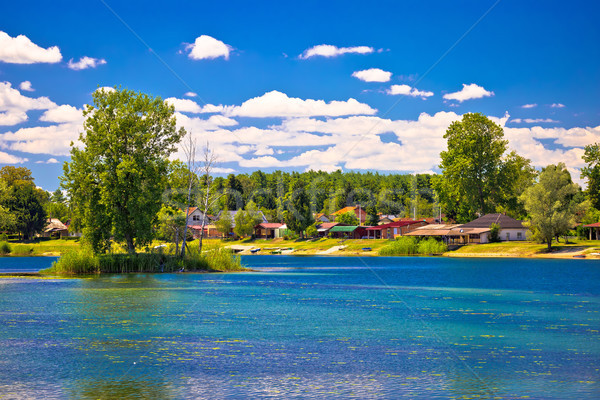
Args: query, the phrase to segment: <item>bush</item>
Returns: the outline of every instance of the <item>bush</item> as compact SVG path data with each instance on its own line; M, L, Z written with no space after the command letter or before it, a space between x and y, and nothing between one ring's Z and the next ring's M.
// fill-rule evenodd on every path
M491 243L501 242L500 234L501 225L500 227L500 225L496 223L492 223L490 226L490 232L488 235L488 241Z
M379 255L385 256L406 255L414 255L418 254L422 255L439 254L447 251L447 247L444 243L433 238L429 238L420 240L411 236L401 236L390 244L384 247L379 251Z
M12 249L9 243L5 241L1 241L3 242L0 242L0 254L5 255L10 254Z
M6 233L2 233L1 235L0 233L0 242L8 242L9 238L7 234Z
M50 268L40 272L46 274L69 275L78 275L108 273L153 273L187 271L238 271L243 270L240 257L232 254L231 250L219 247L213 247L199 256L197 248L189 248L185 260L170 254L163 254L163 252L130 254L122 253L115 253L99 255L94 255L91 250L83 249L66 253L53 263Z
M34 250L33 246L24 244L17 244L19 245L15 245L12 251L13 256L14 255L30 255L32 254Z

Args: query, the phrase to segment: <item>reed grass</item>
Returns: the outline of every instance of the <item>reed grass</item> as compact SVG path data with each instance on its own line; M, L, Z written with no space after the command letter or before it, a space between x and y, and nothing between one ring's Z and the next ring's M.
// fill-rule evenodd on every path
M419 240L417 237L401 236L388 245L384 247L379 251L379 255L384 256L407 255L422 255L441 254L447 251L447 247L444 243L432 238L423 239Z

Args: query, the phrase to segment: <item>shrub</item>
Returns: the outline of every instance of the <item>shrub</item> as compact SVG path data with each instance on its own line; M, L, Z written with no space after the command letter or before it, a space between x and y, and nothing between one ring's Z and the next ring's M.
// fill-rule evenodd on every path
M58 260L54 262L50 268L40 271L42 273L64 275L70 275L91 274L100 273L100 264L98 256L94 255L92 251L87 249L76 250L70 251L62 255Z
M496 223L492 223L490 226L490 232L488 236L488 241L491 243L500 242L500 231L501 227L500 225Z
M12 250L12 254L17 255L30 255L32 254L34 250L33 246L24 244L18 244L17 246L16 244Z
M422 255L441 254L447 251L447 245L441 241L437 240L434 238L429 238L420 241L418 245L418 253Z
M9 238L7 234L6 233L2 233L1 235L0 233L0 241L3 242L8 242Z
M1 241L3 242L0 242L0 254L5 255L10 254L12 249L9 243L5 241Z
M447 247L444 243L433 238L429 238L420 240L414 237L408 236L401 236L391 243L380 250L378 254L383 256L406 255L413 255L418 254L423 255L436 254L440 254L447 251Z

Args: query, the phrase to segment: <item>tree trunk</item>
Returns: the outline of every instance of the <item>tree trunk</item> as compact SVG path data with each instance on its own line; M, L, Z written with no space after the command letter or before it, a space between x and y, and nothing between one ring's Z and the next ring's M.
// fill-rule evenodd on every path
M125 237L127 245L128 250L128 254L136 254L134 242L132 236L129 234L125 234Z
M551 250L552 239L550 238L548 238L547 241L547 251L550 252Z

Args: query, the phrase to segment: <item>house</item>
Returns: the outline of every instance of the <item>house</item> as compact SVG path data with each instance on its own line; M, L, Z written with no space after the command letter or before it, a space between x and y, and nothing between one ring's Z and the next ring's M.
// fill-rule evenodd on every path
M204 228L204 233L203 238L219 238L222 236L215 224L206 224ZM187 225L194 239L199 239L202 228L201 224L196 225Z
M376 224L381 225L393 222L395 217L397 216L391 215L383 215L381 214L377 217L379 217L378 223Z
M187 225L201 225L202 223L203 212L198 209L200 208L196 207L189 207L187 218ZM208 224L208 223L213 221L214 217L211 216L207 214L205 219L205 223Z
M284 224L279 227L279 228L274 229L274 237L277 238L282 238L287 235L291 234L291 231L288 229L286 224Z
M334 226L328 231L332 237L336 238L355 239L360 239L366 236L366 231L367 227L363 226L349 226L338 224Z
M68 233L68 237L81 237L82 235L82 233L75 230L72 225L71 222L70 218L65 224L66 228L67 226Z
M445 242L445 243L449 243L449 233L454 229L460 226L460 224L429 224L415 229L405 234L406 236L429 237L435 237L439 238Z
M333 213L332 216L334 219L338 216L342 214L344 214L348 212L354 212L356 216L360 223L360 224L364 224L366 220L367 216L367 214L364 209L359 205L357 206L351 206L343 208Z
M589 228L589 240L593 240L593 235L595 238L595 240L600 240L600 221L599 222L590 224L582 226L585 228ZM595 235L592 234L595 233Z
M284 225L280 223L264 223L264 222L255 226L254 231L255 238L272 239L276 237L276 231Z
M366 228L367 238L372 239L392 239L398 236L404 235L419 227L427 225L427 222L420 220L405 220L403 221L396 221L381 225Z
M48 218L46 225L41 236L44 237L60 237L60 238L69 236L68 227L64 224L58 219L54 218Z
M319 238L320 237L324 237L328 236L329 232L330 232L331 228L337 225L344 225L346 224L341 224L337 222L328 222L317 225L316 226Z
M487 214L470 222L454 228L448 233L449 244L489 243L488 237L490 233L490 227L493 223L500 225L499 235L501 241L519 241L526 240L526 233L528 229L522 225L522 222L500 213Z
M325 214L321 213L315 213L313 217L314 217L315 222L320 223L326 223L330 222L330 219Z

